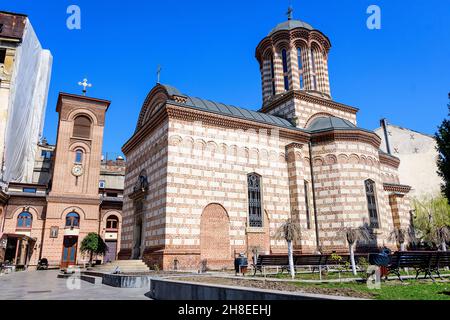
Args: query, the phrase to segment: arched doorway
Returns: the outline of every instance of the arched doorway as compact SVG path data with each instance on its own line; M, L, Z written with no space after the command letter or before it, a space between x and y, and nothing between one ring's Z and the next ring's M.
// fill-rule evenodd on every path
M201 218L200 249L201 253L200 255L202 261L206 261L207 268L214 269L219 269L231 265L232 259L230 245L230 224L228 215L225 209L220 204L209 204L204 210Z

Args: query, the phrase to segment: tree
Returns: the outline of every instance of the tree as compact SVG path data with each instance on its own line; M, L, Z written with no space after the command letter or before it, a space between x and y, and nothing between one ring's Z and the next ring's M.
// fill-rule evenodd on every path
M435 245L440 246L446 251L446 242L450 241L450 206L446 198L442 196L431 198L415 199L414 202L415 213L414 222L414 227L418 234L419 239L431 246Z
M357 242L363 243L364 242L368 242L373 239L370 229L366 226L362 226L360 227L345 227L341 229L338 233L338 237L344 237L348 244L352 270L353 273L356 277L357 273L355 258L354 253L354 247Z
M89 254L90 259L88 263L92 264L94 254L102 256L103 255L108 251L107 245L101 237L101 236L95 233L89 233L83 240L81 244L80 251L84 254Z
M288 252L290 272L292 279L295 279L295 274L293 256L293 241L299 239L301 233L299 225L292 221L292 219L288 219L285 223L283 223L277 231L275 235L275 239L283 239L287 242L288 246Z
M406 251L406 243L411 241L415 241L415 237L414 233L412 229L408 229L396 228L390 233L388 240L390 241L394 241L398 243L400 247L400 251Z
M444 119L442 123L438 128L438 131L435 136L437 143L437 147L439 154L439 158L437 163L438 167L438 174L443 178L444 182L442 190L446 197L449 202L450 200L450 103L448 104L449 112L449 119ZM449 94L449 100L450 98L450 92Z

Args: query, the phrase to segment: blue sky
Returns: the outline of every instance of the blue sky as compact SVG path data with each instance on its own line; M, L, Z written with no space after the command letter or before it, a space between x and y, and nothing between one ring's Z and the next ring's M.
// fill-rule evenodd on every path
M53 71L45 124L45 135L51 144L56 140L57 120L55 109L58 92L82 93L76 83L86 77L95 85L89 91L90 96L112 100L112 105L108 112L105 131L104 152L117 155L125 141L132 135L141 106L150 89L155 85L157 64L163 67L161 82L177 86L183 93L257 110L261 105L261 84L258 63L254 57L256 45L277 24L285 20L289 0L206 1L202 0L183 1L179 0L156 1L132 0L127 1L47 0L33 1L9 0L2 2L0 9L28 14L43 46L51 50L54 57ZM369 129L378 128L380 117L387 117L391 123L432 134L447 113L447 94L450 90L450 4L448 0L409 1L403 0L363 0L317 1L293 0L294 18L304 20L327 35L333 44L328 62L333 100L361 108L358 120L360 126ZM67 7L73 3L81 7L82 30L70 30L66 28ZM382 11L382 30L368 30L366 8L372 4L379 5Z

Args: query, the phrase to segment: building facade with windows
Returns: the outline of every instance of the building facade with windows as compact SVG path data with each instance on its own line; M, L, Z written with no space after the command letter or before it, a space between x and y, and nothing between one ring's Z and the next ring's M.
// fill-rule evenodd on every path
M230 268L235 255L244 251L250 258L254 252L269 254L287 253L286 243L274 237L275 231L289 218L300 226L302 237L295 242L294 250L299 253L347 251L348 247L341 230L346 227L364 227L372 230L373 242L358 245L357 250L372 250L385 245L395 249L397 244L389 241L389 234L396 228L407 228L410 224L408 193L411 187L401 184L398 175L399 159L380 150L381 140L375 133L357 126L357 108L334 101L331 95L328 71L328 55L332 44L324 34L307 23L289 18L271 31L257 46L256 57L260 65L263 100L262 108L257 112L183 94L174 87L158 84L151 90L143 104L134 134L123 147L127 160L124 195L121 259L144 259L148 264L167 269L197 269L201 264L211 268Z
M34 160L36 156L38 142L41 137L43 130L52 65L52 56L50 51L43 49L30 21L26 15L0 11L0 186L6 187L9 182L32 183Z
M406 184L412 187L410 196L421 200L423 199L436 197L441 194L441 187L444 183L443 179L438 175L438 170L437 163L439 155L437 149L437 144L434 136L392 124L387 124L386 128L389 150L387 150L386 137L383 127L374 130L382 139L381 149L386 152L390 152L401 160L398 172L401 180Z
M108 247L108 253L103 257L98 257L106 263L117 259L117 254L120 247L120 232L122 220L122 200L125 163L124 158L119 158L115 161L105 160L102 156L103 132L109 101L69 94L61 93L58 100L57 109L59 120L56 146L49 145L45 140L38 144L32 183L9 183L8 187L0 190L0 262L7 262L20 267L32 267L37 265L39 259L46 258L51 266L58 266L65 268L87 262L90 258L82 255L80 251L81 242L87 234L93 232L101 235Z

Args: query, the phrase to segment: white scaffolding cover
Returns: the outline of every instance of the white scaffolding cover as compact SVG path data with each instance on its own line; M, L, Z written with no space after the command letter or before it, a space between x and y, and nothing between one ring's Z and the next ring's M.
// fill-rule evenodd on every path
M7 182L16 181L14 182L32 183L34 166L38 143L43 131L48 92L50 83L52 62L53 58L48 50L43 50L29 20L27 20L22 43L17 50L15 59L14 72L12 76L9 104L9 110L5 149L5 168L3 180Z

